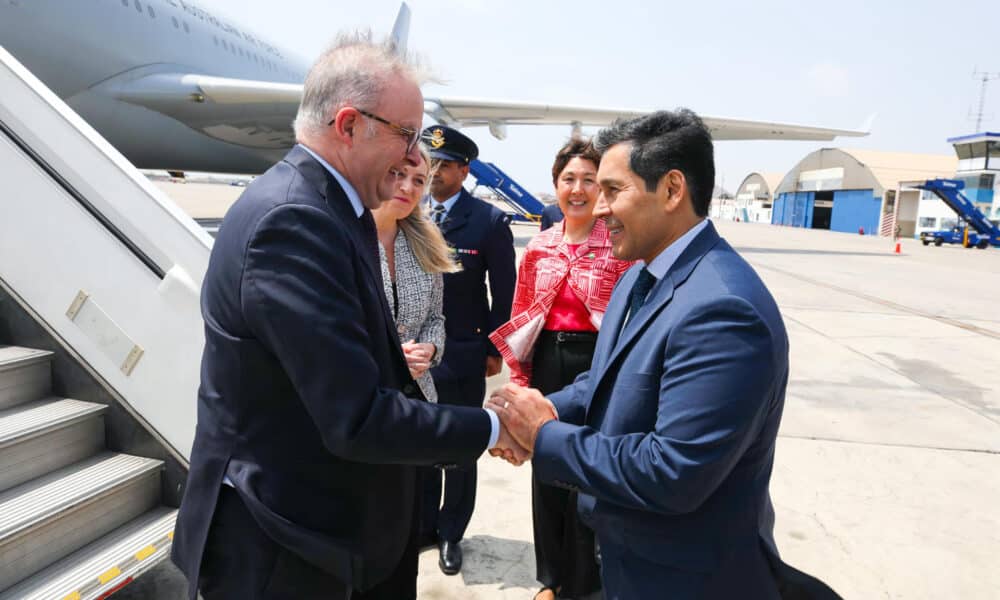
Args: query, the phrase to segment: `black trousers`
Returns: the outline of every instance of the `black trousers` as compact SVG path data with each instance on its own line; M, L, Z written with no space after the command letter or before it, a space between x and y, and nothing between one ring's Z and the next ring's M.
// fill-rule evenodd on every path
M477 465L474 461L446 470L431 467L422 469L422 475L424 491L421 524L420 528L422 537L437 535L442 541L459 542L463 537L474 511L477 485ZM440 381L434 380L440 404L479 407L483 405L486 386L484 375ZM442 477L444 481L444 493L442 501Z
M561 597L585 596L601 588L600 571L595 555L595 538L593 533L580 519L577 512L577 493L543 484L532 474L532 507L537 580L545 586L558 589ZM572 383L576 376L590 368L597 334L589 333L555 332L545 330L536 344L532 365L532 386L537 388L544 394L555 392Z
M389 578L365 593L353 590L330 574L308 563L292 552L276 544L257 524L234 488L222 486L202 558L199 590L204 600L292 600L415 600L418 559L415 514L408 545L398 566Z

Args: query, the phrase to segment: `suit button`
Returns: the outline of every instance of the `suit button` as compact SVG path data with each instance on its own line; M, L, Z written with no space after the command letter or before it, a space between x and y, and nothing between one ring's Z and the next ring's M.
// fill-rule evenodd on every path
M476 328L476 332L477 334L481 333L481 328Z
M413 395L416 391L415 386L409 383L405 385L404 386L402 390L404 394L408 396Z

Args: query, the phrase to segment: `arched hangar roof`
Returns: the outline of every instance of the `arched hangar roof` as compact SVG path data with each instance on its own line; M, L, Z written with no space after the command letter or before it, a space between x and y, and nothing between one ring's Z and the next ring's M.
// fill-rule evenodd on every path
M937 155L854 149L824 148L809 154L784 176L774 194L808 190L873 189L876 195L880 196L887 190L896 189L900 182L918 181L942 177L953 177L957 166L957 158L953 155ZM821 187L809 186L806 182L812 182ZM804 174L808 179L800 184Z

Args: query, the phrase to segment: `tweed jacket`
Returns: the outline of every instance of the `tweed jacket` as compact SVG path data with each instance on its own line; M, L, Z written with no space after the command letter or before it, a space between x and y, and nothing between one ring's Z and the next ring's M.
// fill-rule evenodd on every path
M404 342L414 340L419 343L432 343L437 350L431 362L431 368L439 364L444 351L445 339L445 319L442 312L443 292L443 278L441 274L430 274L424 271L410 247L407 237L400 228L394 241L395 277L390 278L388 262L384 248L379 243L379 250L384 290L391 311L394 317L400 340ZM429 368L416 381L428 401L437 403L437 394ZM393 297L392 280L396 282L398 301Z
M565 222L557 222L551 227L535 235L528 244L519 268L510 320L490 334L490 339L498 349L511 370L511 382L525 386L530 385L531 367L535 344L544 326L547 316L564 284L568 285L589 311L591 323L599 330L614 287L620 277L634 263L617 259L612 254L607 227L602 219L597 219L586 242L573 254L563 239Z

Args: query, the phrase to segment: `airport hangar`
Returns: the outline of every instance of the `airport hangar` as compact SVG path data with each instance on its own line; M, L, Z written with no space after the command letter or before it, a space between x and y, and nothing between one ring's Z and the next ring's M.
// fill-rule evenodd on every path
M742 181L732 201L720 204L717 217L727 220L739 220L747 222L771 223L771 217L774 193L783 178L783 173L765 173L753 172Z
M773 191L772 224L854 233L892 236L898 223L900 236L909 237L915 235L920 213L935 212L931 206L922 210L923 191L911 187L929 179L954 177L959 162L956 156L826 148L810 153L791 169ZM955 216L939 201L940 217Z

